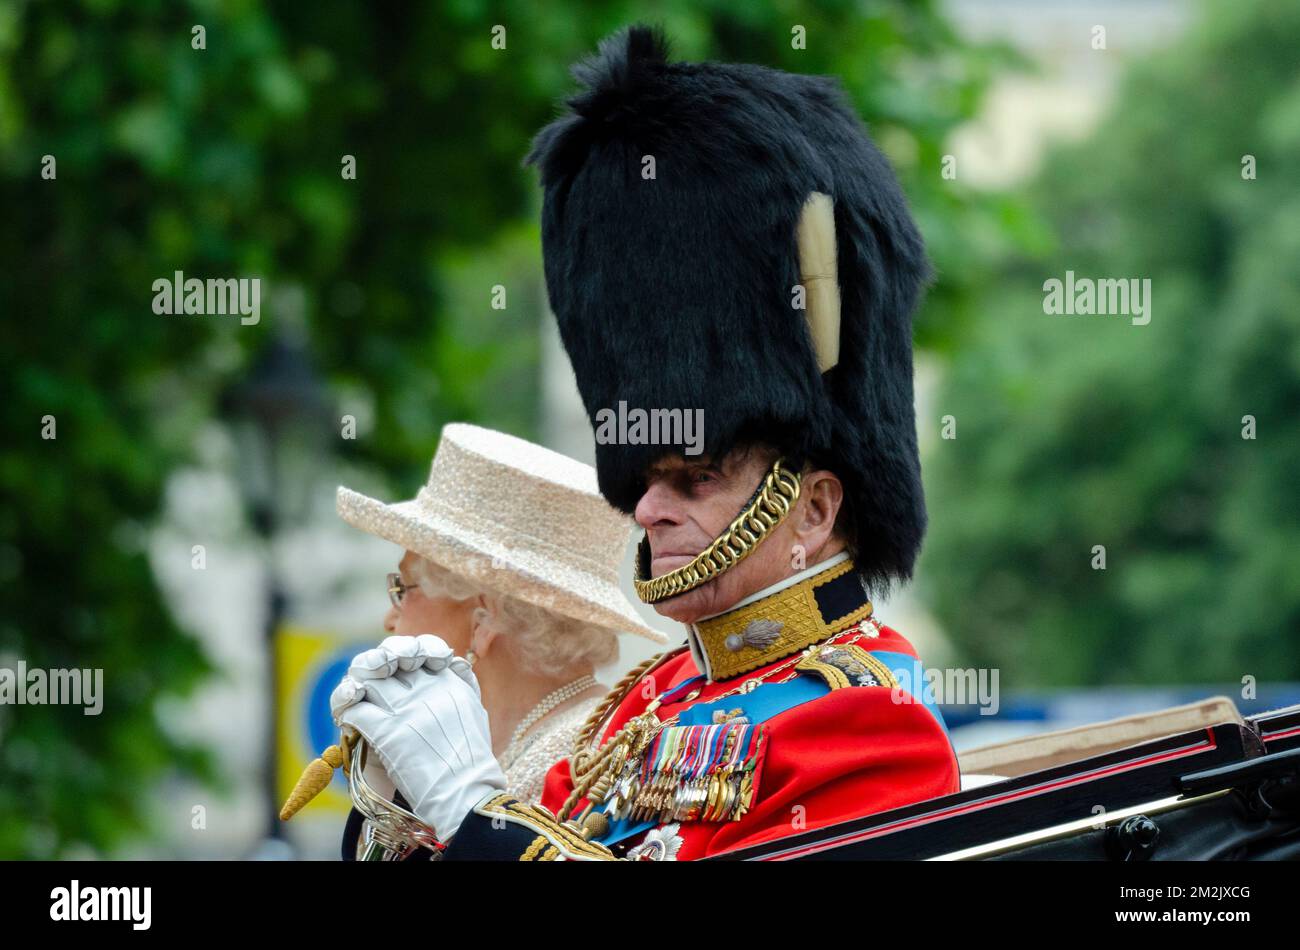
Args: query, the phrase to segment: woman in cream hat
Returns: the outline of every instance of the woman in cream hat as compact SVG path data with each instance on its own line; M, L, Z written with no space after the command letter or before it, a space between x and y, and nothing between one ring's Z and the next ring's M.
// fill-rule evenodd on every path
M539 801L546 769L570 753L577 732L605 690L594 678L594 669L613 663L618 657L617 631L629 631L662 643L667 638L644 625L618 586L618 571L633 525L599 495L594 468L513 436L463 423L445 426L428 481L414 500L389 505L342 487L338 489L337 510L347 523L399 545L405 552L388 584L392 604L383 625L393 635L435 634L472 665L488 717L494 751L506 776L508 792L523 801Z

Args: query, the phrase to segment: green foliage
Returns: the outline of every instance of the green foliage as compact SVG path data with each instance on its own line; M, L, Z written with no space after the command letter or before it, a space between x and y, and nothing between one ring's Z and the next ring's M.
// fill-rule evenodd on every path
M473 420L528 436L535 430L539 323L544 317L534 175L520 166L531 137L571 89L567 67L606 34L643 16L642 5L463 1L409 4L101 0L56 4L17 1L0 5L0 238L5 450L0 466L0 651L41 667L103 667L107 699L101 718L47 705L0 710L0 856L58 856L80 845L102 853L148 829L144 792L169 770L211 776L201 756L171 739L158 720L158 700L187 692L211 668L161 602L143 550L168 472L190 458L196 431L217 412L218 397L283 327L297 322L346 413L353 400L368 407L369 428L337 450L385 471L403 492L422 481L441 426L451 419ZM931 2L673 2L653 7L682 56L750 61L841 76L903 176L941 272L920 333L933 344L961 323L975 237L1003 231L1004 202L955 192L937 176L943 139L973 112L987 79L1006 54L959 42ZM246 328L235 317L154 315L152 283L177 271L198 278L259 277L264 291L262 321ZM807 27L807 50L791 49L793 25ZM507 309L491 309L491 287L507 288ZM506 50L491 48L493 25L507 26ZM45 415L56 418L57 440L38 435ZM46 154L58 160L55 181L39 175ZM356 157L356 180L341 176L344 155ZM191 47L194 25L205 27L205 49Z
M1089 141L1052 155L1030 201L1050 221L1058 241L1047 253L1007 260L983 300L984 322L958 350L936 411L957 417L957 439L938 442L926 469L933 524L922 568L930 601L969 662L1005 668L1020 684L1214 682L1235 693L1241 678L1300 679L1300 506L1295 485L1300 458L1300 196L1294 168L1300 139L1300 9L1282 4L1215 6L1175 48L1132 67L1111 111ZM1151 278L1152 322L1135 327L1126 316L1057 316L1043 313L1043 282L1071 270L1079 277ZM1090 568L1093 545L1106 546L1106 571ZM1258 161L1258 180L1242 179L1246 154ZM1257 420L1257 439L1242 439L1244 416Z

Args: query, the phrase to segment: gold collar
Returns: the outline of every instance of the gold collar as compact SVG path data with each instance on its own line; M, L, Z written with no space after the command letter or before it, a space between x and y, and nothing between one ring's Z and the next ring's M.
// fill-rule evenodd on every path
M873 609L855 572L853 561L843 554L819 571L817 566L760 593L730 611L690 625L688 639L700 670L712 681L725 680L789 656L846 629L870 616Z

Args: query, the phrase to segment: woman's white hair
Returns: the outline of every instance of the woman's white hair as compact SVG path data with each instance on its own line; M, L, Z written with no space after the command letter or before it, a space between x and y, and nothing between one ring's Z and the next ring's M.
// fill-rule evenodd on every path
M427 597L447 596L459 600L484 595L486 606L477 620L502 636L502 641L523 667L546 676L559 676L583 664L598 668L614 663L618 659L619 648L617 636L613 633L561 615L513 596L495 592L483 584L470 580L424 558L419 558L411 568L413 578Z

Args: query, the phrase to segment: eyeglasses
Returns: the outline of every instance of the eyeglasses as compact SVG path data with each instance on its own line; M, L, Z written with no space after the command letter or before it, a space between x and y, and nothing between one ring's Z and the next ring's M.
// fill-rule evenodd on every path
M409 585L404 583L401 577L400 573L389 573L387 576L387 582L388 586L387 591L393 606L400 607L406 592L419 585Z

